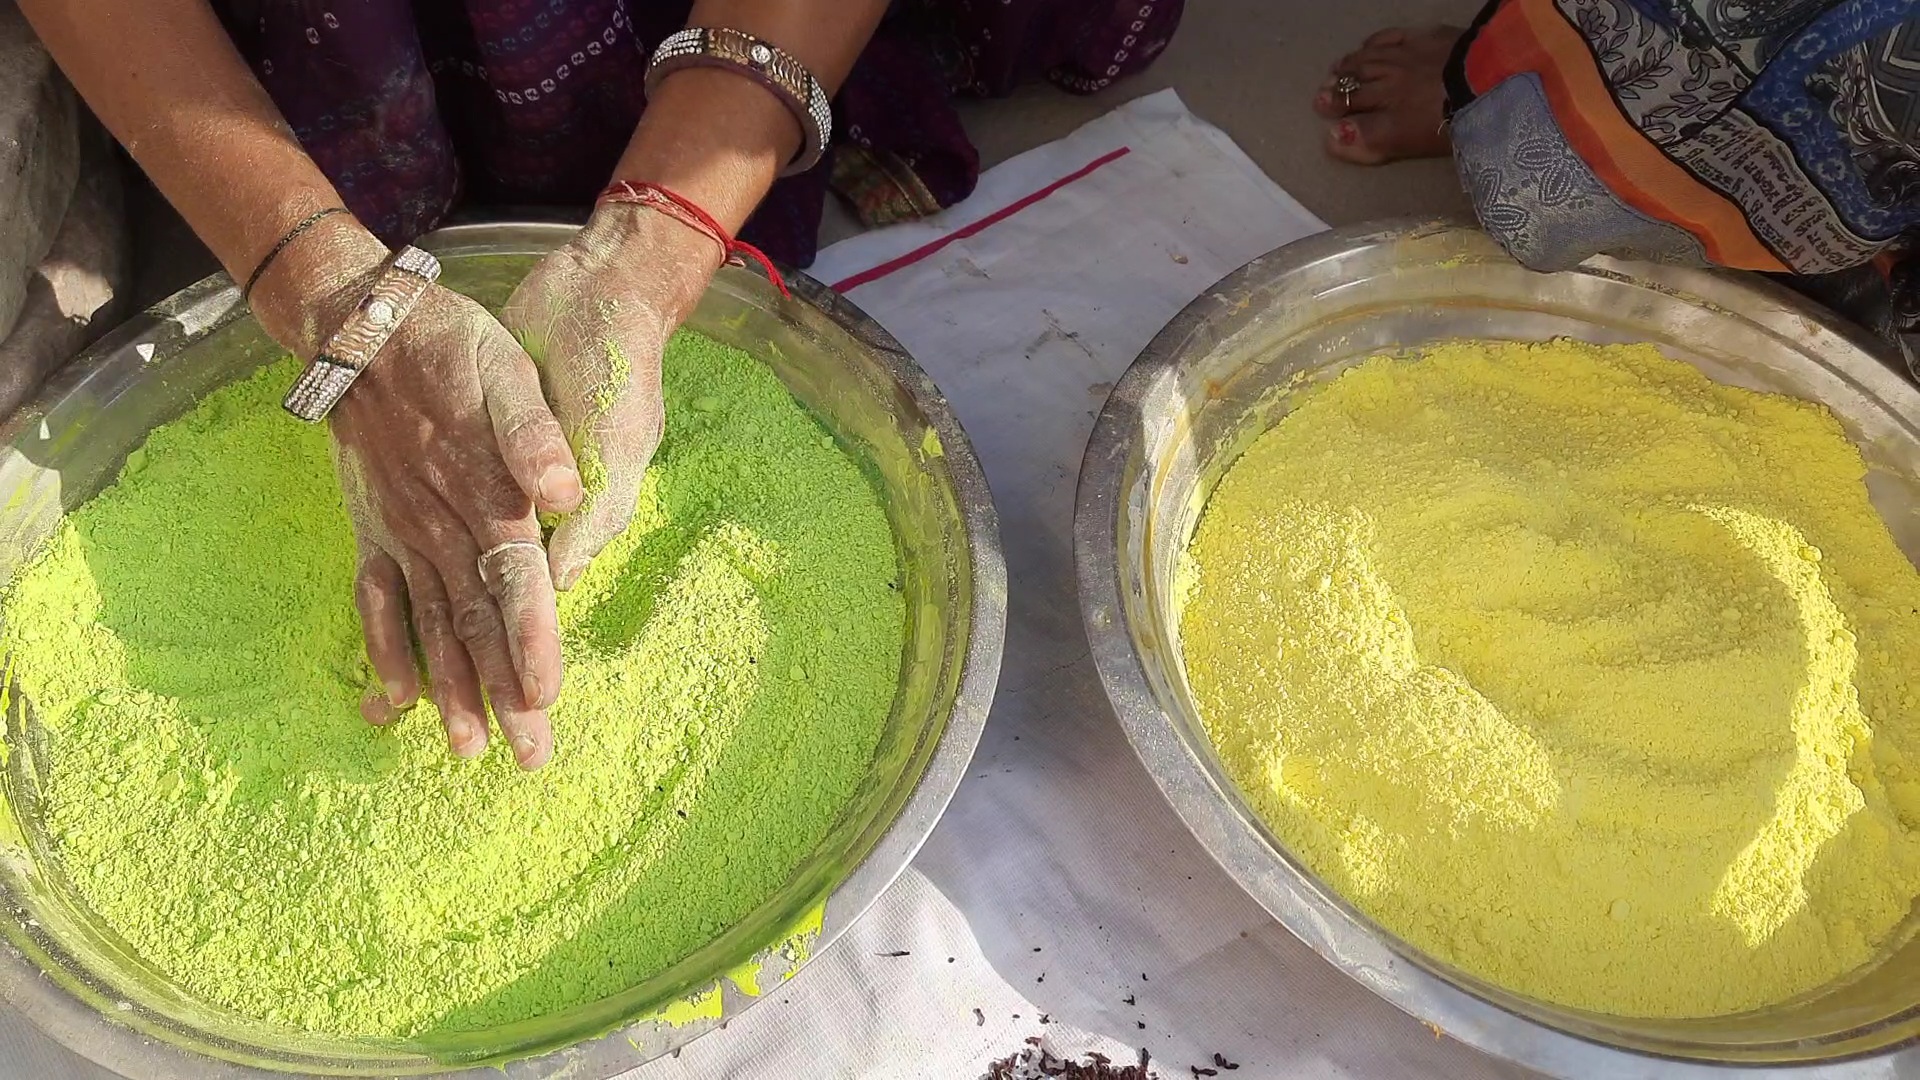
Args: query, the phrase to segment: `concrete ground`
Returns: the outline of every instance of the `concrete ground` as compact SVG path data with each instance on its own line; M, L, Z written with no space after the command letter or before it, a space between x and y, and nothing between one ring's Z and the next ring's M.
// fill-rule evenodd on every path
M1467 205L1449 162L1434 160L1363 169L1332 162L1321 150L1323 126L1308 105L1329 64L1375 30L1391 25L1465 24L1480 6L1479 0L1352 0L1346 3L1303 3L1296 0L1190 0L1183 23L1164 56L1145 75L1088 98L1072 96L1046 85L1030 86L1007 99L964 103L963 115L987 166L1056 138L1132 97L1167 87L1176 88L1192 111L1226 131L1272 178L1321 218L1335 226L1380 217L1466 212ZM136 302L145 306L219 268L152 189L140 187L133 197L136 255ZM823 239L838 239L858 227L844 211L830 206Z

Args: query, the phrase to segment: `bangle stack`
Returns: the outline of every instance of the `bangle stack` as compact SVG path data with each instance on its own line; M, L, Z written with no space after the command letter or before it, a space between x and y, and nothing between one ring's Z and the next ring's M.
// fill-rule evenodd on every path
M437 279L442 269L435 257L422 250L408 245L391 256L375 277L366 294L321 347L283 400L283 407L296 418L313 424L324 420L362 372L368 368L402 322ZM268 250L242 287L242 299L245 303L266 271L288 247L326 217L349 212L342 206L332 206L313 212L296 223Z

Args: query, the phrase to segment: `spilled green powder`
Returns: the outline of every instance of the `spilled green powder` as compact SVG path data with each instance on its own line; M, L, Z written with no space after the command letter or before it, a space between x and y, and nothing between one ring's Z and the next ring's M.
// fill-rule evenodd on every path
M701 337L678 336L664 366L670 427L641 493L636 520L560 603L568 682L553 712L557 755L539 774L522 774L498 741L475 763L451 757L429 704L384 731L361 722L356 704L370 682L351 598L353 543L320 431L285 421L277 401L295 370L285 362L217 393L133 454L120 481L69 518L6 598L0 642L45 731L44 822L80 900L148 962L204 1001L315 1032L385 1037L463 1030L534 1016L626 989L703 945L769 897L828 832L868 767L897 685L905 624L893 538L877 494L862 472L760 362Z

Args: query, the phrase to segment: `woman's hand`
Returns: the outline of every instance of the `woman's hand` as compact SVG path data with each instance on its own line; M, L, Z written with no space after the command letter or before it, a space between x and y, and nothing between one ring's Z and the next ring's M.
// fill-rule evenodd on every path
M584 499L555 529L548 548L554 583L570 589L592 559L631 522L643 476L662 435L661 357L667 339L692 310L720 262L722 253L713 239L661 213L628 205L608 204L597 208L591 220L570 242L548 255L518 287L502 316L539 367L550 404L579 463Z
M412 643L417 639L451 748L464 758L478 755L487 745L487 704L523 768L537 769L553 752L546 710L559 693L561 670L555 599L534 510L564 513L580 505L581 481L561 429L542 397L537 370L513 338L481 305L436 285L428 291L331 415L337 465L361 550L355 593L370 658L386 694L368 698L362 712L374 723L391 722L422 691ZM339 317L364 294L371 277L364 276L321 305Z
M486 745L485 694L523 766L536 768L552 751L544 709L558 693L560 673L551 584L571 585L590 559L630 520L641 477L660 435L659 357L667 336L694 305L721 256L709 238L655 212L612 205L601 209L578 237L543 263L516 294L509 319L542 364L554 410L543 404L534 365L485 310L440 288L431 290L333 412L339 456L362 548L358 595L372 660L388 692L363 709L376 722L389 720L421 692L409 645L406 596L454 749L475 754ZM237 281L246 281L295 221L343 202L253 77L206 0L23 0L22 9L72 82ZM800 145L800 128L781 99L737 72L690 68L670 75L655 91L614 176L663 184L701 204L727 231L737 230ZM260 278L251 303L263 329L302 358L310 358L363 294L386 249L346 215L336 213L286 247ZM887 7L885 0L696 0L691 25L732 26L780 44L834 92ZM535 508L571 515L554 538L548 577L538 558ZM567 447L569 436L586 461L587 499Z

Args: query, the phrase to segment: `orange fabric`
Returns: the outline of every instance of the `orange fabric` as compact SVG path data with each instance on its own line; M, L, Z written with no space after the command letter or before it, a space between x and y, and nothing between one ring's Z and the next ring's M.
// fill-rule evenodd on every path
M1747 269L1782 272L1789 270L1752 231L1738 204L1694 178L1642 134L1621 113L1582 36L1564 19L1552 0L1506 0L1475 36L1465 59L1466 80L1476 95L1485 93L1509 77L1527 72L1537 72L1550 106L1567 141L1598 178L1621 201L1648 216L1683 228L1699 240L1708 258L1716 264Z

